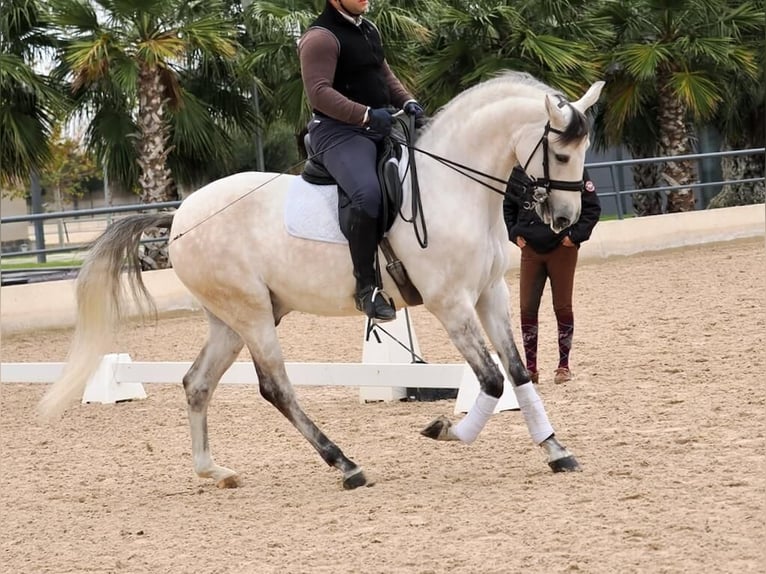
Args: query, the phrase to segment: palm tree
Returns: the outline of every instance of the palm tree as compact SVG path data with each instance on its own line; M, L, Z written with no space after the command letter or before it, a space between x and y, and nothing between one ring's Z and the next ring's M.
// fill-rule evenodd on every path
M736 69L727 80L732 89L724 105L721 106L715 118L714 125L723 136L724 140L723 145L724 149L745 149L762 147L766 141L766 85L763 77L754 79ZM724 186L720 193L711 200L709 207L718 207L750 204L763 202L766 197L766 187L763 182L757 182ZM762 178L766 170L766 159L763 154L729 157L722 160L723 178L727 180ZM742 44L755 51L758 57L758 69L763 70L766 63L766 38L762 19L760 25L735 31L741 39ZM763 15L764 1L760 0L758 8Z
M506 69L528 72L569 95L579 94L584 86L599 78L603 60L595 46L607 44L612 34L606 19L594 14L594 3L575 0L500 2L485 0L450 0L444 1L424 2L423 21L432 32L432 39L423 58L420 85L433 107L442 105L461 91Z
M57 28L63 47L61 53L62 71L71 73L73 92L79 103L89 108L92 116L88 131L93 146L101 149L111 170L115 161L127 170L133 143L138 167L142 201L146 203L173 200L175 189L167 161L174 145L179 146L196 138L196 146L216 158L216 138L205 105L184 87L183 78L191 70L214 62L219 67L233 64L237 55L236 29L224 12L226 5L216 0L196 4L180 0L151 1L146 0L50 0L51 21ZM175 111L176 131L181 116L183 136L172 139L171 116ZM119 141L109 140L109 126L119 128L110 134ZM209 81L221 81L218 76Z
M189 62L188 67L179 74L179 81L183 96L184 105L169 112L171 151L168 158L168 163L175 180L185 188L194 189L205 183L239 170L238 158L243 144L251 149L247 142L252 141L258 127L256 110L253 105L252 92L247 88L253 81L243 64L246 52L240 51L234 64L220 57L211 57Z
M296 134L306 125L310 111L304 96L297 50L297 40L321 11L325 2L321 0L288 0L284 1L257 1L245 3L244 19L248 33L246 43L251 53L242 64L252 77L252 88L254 96L258 97L261 134L269 131L272 125L288 123Z
M656 101L647 101L642 105L637 114L626 121L618 135L612 141L605 125L609 102L604 106L600 106L597 111L594 124L592 143L595 149L606 150L615 145L624 145L632 158L649 158L658 156L659 124ZM640 216L663 214L663 197L661 191L643 192L633 191L630 196L634 213ZM635 190L661 187L662 181L659 166L655 163L641 163L633 166L631 170Z
M758 70L754 51L740 43L740 31L763 25L764 13L753 2L736 0L640 0L629 3L613 0L604 0L604 15L609 18L616 35L609 67L610 77L605 90L608 107L605 113L604 124L608 140L618 144L626 126L634 119L647 116L645 107L656 104L658 137L656 155L669 156L691 153L694 138L692 122L710 119L731 89L726 80L736 71L749 78L755 78ZM697 180L692 161L667 162L662 169L662 176L666 184L683 186ZM694 210L695 201L693 191L687 188L668 192L667 212Z
M49 138L57 117L63 113L63 99L55 82L35 67L39 60L53 45L52 39L45 34L46 22L39 3L34 0L5 0L0 15L0 185L16 186L28 177L32 170L38 171L50 158Z
M756 84L734 81L733 85L742 86L733 96L731 104L727 106L726 112L717 118L716 125L724 136L723 148L728 150L747 149L763 147L766 140L766 88L762 82ZM726 185L709 203L710 208L761 203L766 199L766 185L761 181L756 182ZM766 171L766 158L763 153L722 158L723 180L731 180L763 178Z

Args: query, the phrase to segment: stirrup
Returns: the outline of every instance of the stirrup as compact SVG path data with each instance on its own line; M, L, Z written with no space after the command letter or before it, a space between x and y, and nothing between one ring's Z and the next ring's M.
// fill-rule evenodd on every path
M383 290L377 287L368 286L358 291L355 297L356 308L364 313L371 319L381 322L390 321L396 319L396 311L391 301L390 303Z

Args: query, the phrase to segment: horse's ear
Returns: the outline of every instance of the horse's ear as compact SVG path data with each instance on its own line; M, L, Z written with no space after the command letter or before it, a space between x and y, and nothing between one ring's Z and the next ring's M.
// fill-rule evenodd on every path
M603 87L606 83L603 81L598 81L593 84L584 95L579 100L572 102L572 106L582 113L584 113L594 104L598 101Z
M565 114L565 106L559 106L559 100L555 100L550 94L546 94L545 99L545 104L550 123L552 127L562 130L567 126L569 119Z

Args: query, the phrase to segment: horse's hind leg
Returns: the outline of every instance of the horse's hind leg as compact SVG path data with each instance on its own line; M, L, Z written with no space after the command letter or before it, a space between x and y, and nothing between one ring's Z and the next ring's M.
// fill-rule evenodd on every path
M546 451L549 465L554 472L579 470L579 465L573 455L562 445L557 440L542 402L523 364L512 334L510 314L508 308L508 292L506 282L502 280L497 282L485 291L477 305L477 312L487 335L500 356L501 361L513 383L513 388L532 440Z
M221 377L236 359L244 344L240 336L214 315L208 312L209 329L208 338L202 350L182 380L187 399L187 406L191 435L194 470L198 476L213 479L219 488L230 488L238 486L237 476L235 471L215 464L210 451L208 436L207 415L209 403Z
M287 375L272 315L264 313L259 321L253 314L246 319L251 322L248 329L237 328L243 335L253 358L259 381L259 386L262 396L279 410L300 432L317 451L325 462L341 471L343 475L342 485L346 489L352 489L365 485L367 481L362 469L344 455L340 448L325 435L306 414L299 405L292 386Z

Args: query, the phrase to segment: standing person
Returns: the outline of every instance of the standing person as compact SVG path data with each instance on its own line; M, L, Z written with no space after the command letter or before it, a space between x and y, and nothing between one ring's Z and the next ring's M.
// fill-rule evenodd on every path
M308 126L312 146L324 165L350 199L350 218L344 233L348 240L356 281L355 306L369 317L382 321L395 319L396 312L380 291L375 265L378 242L381 236L379 225L382 203L381 191L376 172L377 146L391 131L393 120L390 109L392 105L419 119L424 115L423 109L392 72L385 60L380 33L372 23L363 17L368 7L368 0L327 0L325 9L299 40L298 47L304 88L314 114Z
M538 312L546 281L550 280L553 307L557 323L559 357L553 383L560 384L573 380L569 362L574 330L574 322L572 301L574 278L580 244L590 238L593 229L599 220L601 208L595 187L586 170L583 174L584 188L581 193L582 203L581 215L576 223L556 234L537 216L532 198L527 195L523 187L511 184L504 200L503 208L509 239L521 249L520 280L520 313L522 337L527 369L533 382L537 383L539 379L537 358L538 336Z

